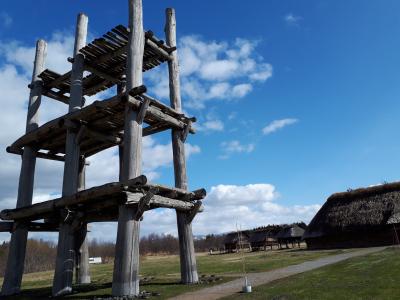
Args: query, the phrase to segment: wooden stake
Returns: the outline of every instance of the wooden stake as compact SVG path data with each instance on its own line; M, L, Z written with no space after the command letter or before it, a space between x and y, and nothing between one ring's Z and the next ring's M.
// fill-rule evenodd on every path
M75 233L70 223L66 222L61 222L58 243L56 264L52 292L54 296L64 295L72 292L72 283L74 266L75 252ZM70 112L78 110L82 107L82 91L83 63L84 57L78 50L85 46L86 40L88 20L87 16L82 13L78 15L75 39L74 54L74 62L72 67L69 109ZM73 128L69 128L67 132L66 143L66 150L64 170L63 185L62 196L74 195L78 190L78 176L80 159L79 146L76 140L77 133Z
M9 256L7 262L2 290L2 295L10 295L19 293L24 269L24 263L28 230L20 228L14 231L12 235L10 243ZM38 127L39 108L41 103L42 87L41 81L38 76L44 69L44 62L47 49L47 43L43 40L38 40L36 46L36 50L34 66L32 77L31 88L29 100L26 128L26 132L30 132ZM32 201L34 178L36 159L36 151L32 147L26 146L22 155L22 162L20 174L17 201L17 208L30 205Z
M180 251L181 282L189 284L198 282L198 275L195 255L191 222L187 216L186 212L177 211L177 221ZM172 129L172 140L175 182L175 186L182 189L188 190L186 168L186 164L184 142L182 138L182 134L180 130ZM169 75L170 100L172 108L179 112L182 112L180 90L179 67L177 52L176 50L170 54L172 58L168 63ZM174 9L168 8L166 11L166 24L165 29L167 46L176 47L176 21Z
M140 222L134 219L137 209L122 204L119 208L118 227L112 289L112 296L122 296L126 295L137 296L139 293L139 240ZM143 17L142 0L129 0L129 33L127 65L127 92L133 88L142 85L142 74L144 46ZM142 125L137 122L137 113L128 105L126 105L125 114L123 155L123 163L121 171L121 180L125 181L141 174L141 167L142 159L141 155L142 147Z

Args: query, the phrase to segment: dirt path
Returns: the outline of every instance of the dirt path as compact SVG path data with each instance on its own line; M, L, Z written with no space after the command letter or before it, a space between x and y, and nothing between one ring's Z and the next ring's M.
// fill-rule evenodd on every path
M380 251L381 251L387 247L375 247L373 248L366 248L343 254L333 255L291 266L266 272L256 273L248 273L247 276L250 283L253 287L271 282L272 281L294 275L315 269L342 261L350 258L364 255ZM185 300L191 300L195 299L208 300L218 299L241 291L244 281L242 278L222 284L192 292L186 293L170 299Z

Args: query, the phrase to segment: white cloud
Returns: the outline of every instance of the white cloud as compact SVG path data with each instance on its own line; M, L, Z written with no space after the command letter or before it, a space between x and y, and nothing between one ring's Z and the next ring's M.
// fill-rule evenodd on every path
M289 206L278 203L280 196L273 185L266 183L239 185L226 185L222 184L212 187L203 203L206 210L194 219L193 229L195 234L220 233L232 231L236 229L236 224L241 225L243 229L248 229L264 225L289 223L301 221L309 222L321 206L317 204L300 206L302 205Z
M299 26L300 21L303 19L301 16L297 16L292 13L288 13L288 14L284 16L284 20L286 23L287 24L291 26Z
M204 122L197 125L196 128L197 130L202 131L223 131L224 129L224 124L221 120L215 119L213 120L208 120Z
M229 158L231 154L238 153L250 153L254 151L255 147L256 146L252 143L248 144L241 144L240 141L236 140L231 140L233 141L226 141L221 143L221 146L223 154L219 156L219 158L224 159L225 159Z
M264 61L262 57L256 53L255 48L259 42L243 39L236 39L233 43L210 41L205 41L198 36L191 35L182 37L179 42L179 55L181 70L181 81L182 95L185 106L198 109L204 108L206 101L221 99L226 100L230 100L243 98L251 92L255 83L259 82L264 82L272 76L272 66ZM164 98L168 98L168 78L166 69L155 72L149 71L145 78L150 82L153 91L157 97Z
M272 122L262 129L263 134L266 135L270 134L286 126L294 124L298 122L298 119L290 118L286 118L288 119L284 119L276 120L272 121Z

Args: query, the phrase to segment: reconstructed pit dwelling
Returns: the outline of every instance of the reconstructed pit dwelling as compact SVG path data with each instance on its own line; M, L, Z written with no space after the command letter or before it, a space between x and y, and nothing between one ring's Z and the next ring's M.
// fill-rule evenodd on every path
M19 293L23 273L28 231L59 231L56 265L52 291L54 296L71 293L74 269L78 283L90 283L88 263L87 224L93 222L118 221L118 226L112 288L112 296L139 295L139 238L140 222L146 210L160 207L176 209L180 249L181 283L196 283L198 279L191 223L196 214L203 209L201 201L206 193L204 189L188 192L184 143L189 133L195 133L191 123L196 121L182 114L179 75L179 67L176 46L176 24L174 9L166 9L166 43L156 38L151 31L143 31L143 19L142 0L129 0L129 27L119 25L86 46L88 19L83 13L78 15L73 57L68 59L72 64L72 70L62 75L45 68L46 42L42 40L37 41L35 59L29 100L26 133L7 148L8 152L22 156L22 161L16 209L3 210L0 215L4 222L0 222L0 230L11 232L10 250L2 290L3 296ZM171 129L175 182L175 188L148 183L141 171L142 157L142 137L164 131ZM32 205L32 199L36 157L64 162L62 197ZM120 161L119 181L85 190L85 159L101 151L119 145ZM143 84L143 72L158 66L167 62L169 71L170 107L146 94L146 88ZM38 114L42 95L69 105L69 112L63 116L39 126ZM84 96L92 96L117 84L117 96L84 106Z

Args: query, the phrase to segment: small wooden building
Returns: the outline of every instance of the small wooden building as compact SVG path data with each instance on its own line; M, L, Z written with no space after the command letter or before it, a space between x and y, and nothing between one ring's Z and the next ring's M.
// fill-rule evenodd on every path
M282 244L285 244L287 249L291 243L293 248L297 243L299 248L300 247L300 243L302 240L303 235L305 231L305 229L301 227L297 224L292 224L290 225L285 225L281 230L276 236L277 239L279 244L279 247L282 248Z
M258 228L252 231L250 235L250 240L251 246L253 251L261 250L265 250L269 247L272 251L273 246L278 245L278 243L276 237L277 233L280 231L281 227L277 225L269 225L269 226Z
M397 233L400 228L400 182L399 182L364 188L362 188L341 193L337 193L330 196L326 202L314 217L308 227L305 233L304 237L309 249L319 249L361 247L386 245L399 244Z
M251 246L249 233L247 231L243 231L241 232L233 232L226 235L224 242L225 248L225 252L237 252L240 250L246 250L251 251Z

